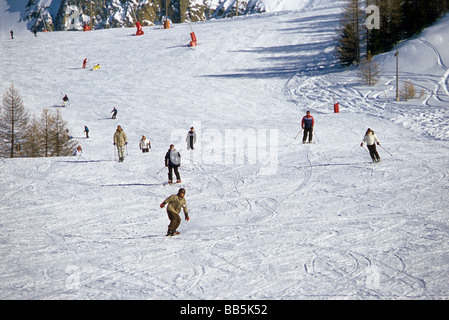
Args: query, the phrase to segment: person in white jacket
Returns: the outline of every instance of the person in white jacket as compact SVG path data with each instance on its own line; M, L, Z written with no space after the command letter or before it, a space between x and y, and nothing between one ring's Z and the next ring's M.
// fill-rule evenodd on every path
M380 143L377 137L372 129L368 128L366 132L363 140L361 143L361 147L363 147L363 144L366 142L371 157L374 163L376 163L380 162L380 157L377 150L376 145L380 145Z
M146 135L142 135L142 137L140 141L139 146L143 153L149 152L149 149L151 149L151 144L149 140L144 136Z

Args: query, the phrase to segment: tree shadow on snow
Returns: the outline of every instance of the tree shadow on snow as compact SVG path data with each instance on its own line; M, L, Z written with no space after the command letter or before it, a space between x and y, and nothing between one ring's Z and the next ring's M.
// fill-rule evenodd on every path
M342 68L339 63L335 49L336 43L335 36L337 35L336 30L340 16L339 14L326 14L319 16L297 18L285 21L288 27L281 29L276 29L286 33L292 33L292 43L296 38L299 43L276 46L254 47L246 49L230 51L233 55L242 55L241 61L249 61L255 58L260 60L266 67L235 69L235 72L215 74L205 74L200 77L241 78L290 78L299 74L305 76L317 76L337 72L341 72ZM302 36L306 36L311 39L310 42L300 43Z

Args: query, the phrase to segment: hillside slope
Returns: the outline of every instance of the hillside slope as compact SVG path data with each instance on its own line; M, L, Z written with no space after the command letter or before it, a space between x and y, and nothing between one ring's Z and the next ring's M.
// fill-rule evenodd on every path
M0 85L4 89L13 81L29 111L38 115L45 106L53 111L67 92L71 105L60 110L83 149L83 157L32 159L0 159L0 276L0 299L413 299L448 299L447 275L449 271L448 179L447 100L444 85L433 87L444 79L449 61L441 59L441 67L420 75L428 87L429 99L394 103L394 80L388 62L394 52L384 56L384 78L377 87L367 88L359 85L355 70L342 70L336 63L333 48L341 7L335 5L299 11L265 14L192 24L199 46L188 48L190 25L177 25L169 30L147 27L143 36L134 36L135 28L78 32L56 32L2 41ZM181 186L187 190L186 197L191 219L182 222L179 237L165 237L169 218L159 204ZM183 184L173 186L162 185L167 179L163 156L172 142L180 150L184 164L180 168ZM373 128L381 142L382 164L370 164L367 151L359 146L367 127ZM299 124L307 109L316 119L314 144L302 145ZM120 123L129 138L125 162L117 163L112 137ZM422 130L399 120L409 110L417 116L420 109L427 115L435 115L427 127L421 117L409 123L423 125ZM197 150L186 151L185 136L192 125L198 133ZM142 154L137 146L143 133L153 142L150 154ZM100 70L80 69L85 57L90 67L99 62ZM340 102L341 113L333 113L333 102ZM84 124L90 128L90 139L83 138ZM110 119L112 107L118 107L117 120ZM439 66L434 50L427 57ZM405 54L402 63L412 65Z

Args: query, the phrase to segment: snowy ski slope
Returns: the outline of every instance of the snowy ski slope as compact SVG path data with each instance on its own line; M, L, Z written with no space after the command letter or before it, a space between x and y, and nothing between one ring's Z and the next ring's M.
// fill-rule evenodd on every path
M175 26L170 29L144 28L144 36L134 36L135 28L79 32L29 33L13 40L0 39L0 86L4 91L13 81L30 113L39 115L44 106L53 110L67 92L71 104L61 112L83 149L83 157L0 159L0 299L438 299L449 298L449 272L448 175L449 159L448 102L448 16L420 36L401 44L401 77L413 80L425 93L422 98L406 102L395 102L395 60L392 52L376 57L384 71L380 84L370 88L360 85L355 69L341 69L334 58L335 30L338 25L340 4L320 1L325 5L296 10ZM181 186L185 188L191 221L182 221L179 237L165 238L169 218L159 204ZM172 142L181 153L184 162L180 169L183 184L165 187L164 155ZM374 166L360 143L368 126L375 131L381 142L382 163ZM112 137L119 123L128 135L128 154L123 163L116 163ZM308 109L316 120L315 144L302 145L299 124ZM190 126L195 126L199 140L196 150L187 152L184 139ZM150 154L142 154L137 146L143 133L153 142ZM196 33L198 47L188 48L191 29ZM100 63L100 70L81 69L83 59L88 58L88 67ZM333 114L333 103L339 101L341 113ZM110 119L112 107L118 107L117 120ZM90 139L84 139L84 124L90 128Z

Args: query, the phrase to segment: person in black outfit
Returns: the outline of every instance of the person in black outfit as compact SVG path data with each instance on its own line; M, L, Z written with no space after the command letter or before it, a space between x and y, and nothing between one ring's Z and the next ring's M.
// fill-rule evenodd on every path
M194 150L194 145L196 142L196 132L194 131L194 127L191 127L189 132L188 133L186 137L187 147L188 150Z

